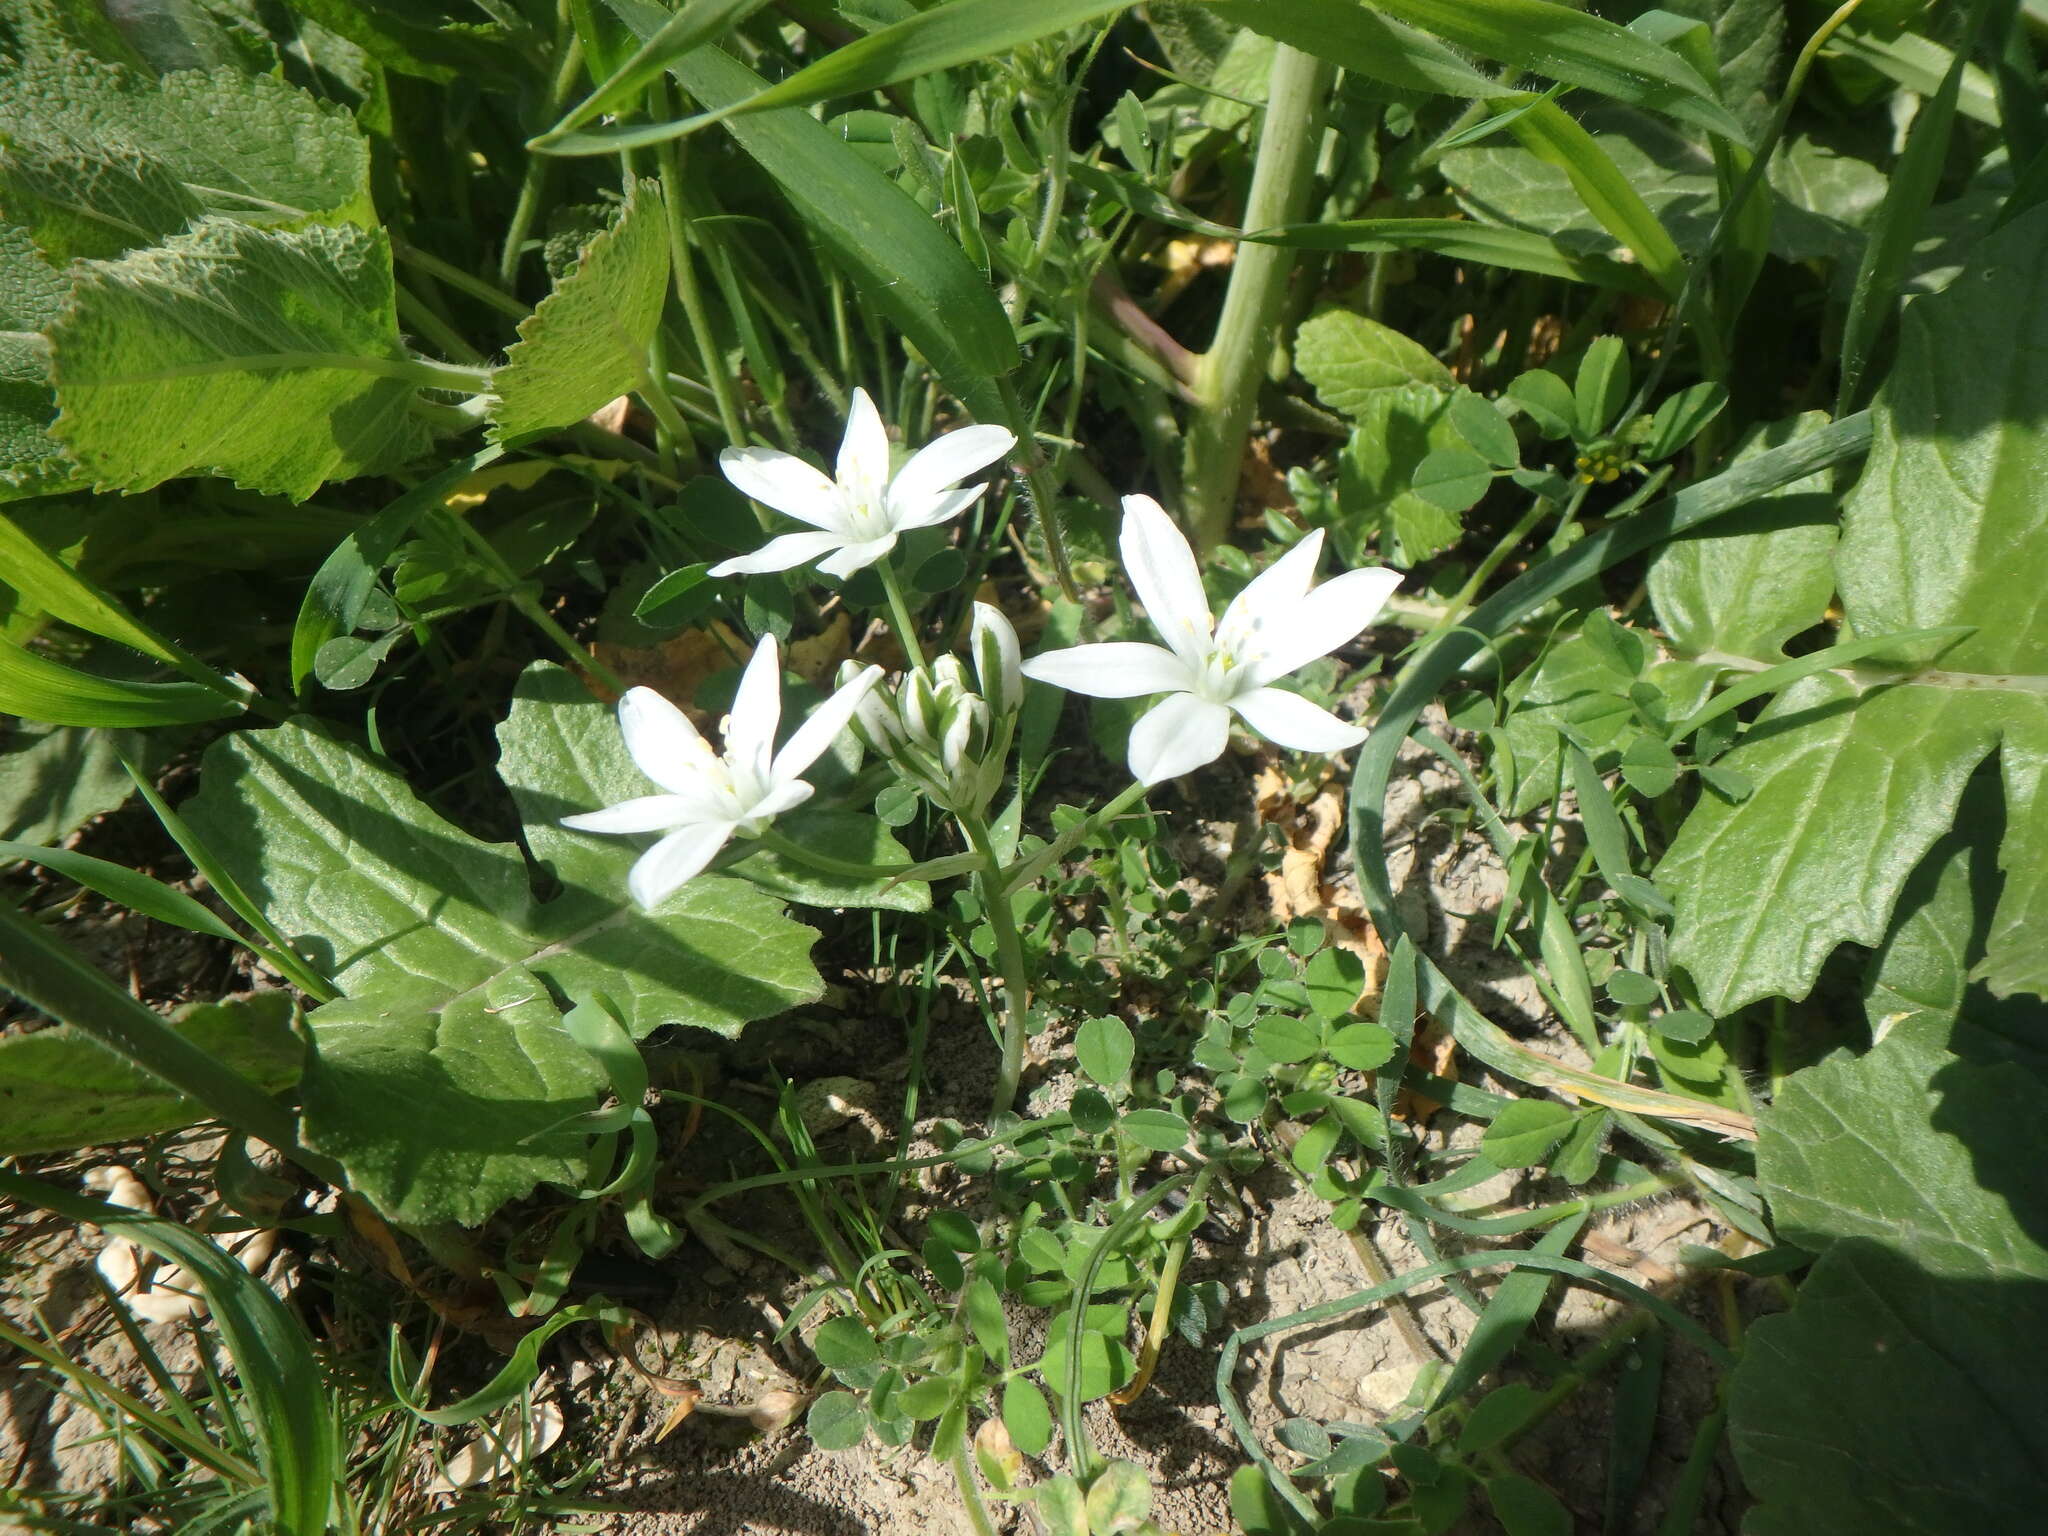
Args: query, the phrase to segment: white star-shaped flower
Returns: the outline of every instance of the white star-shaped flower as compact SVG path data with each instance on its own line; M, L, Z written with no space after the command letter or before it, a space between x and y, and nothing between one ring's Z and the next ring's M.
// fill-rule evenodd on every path
M631 896L650 909L700 873L733 835L757 837L775 817L809 799L814 788L799 777L836 739L883 672L872 666L844 684L809 716L778 753L773 743L781 718L781 667L776 639L764 635L744 671L724 731L725 753L716 752L679 708L651 688L634 686L621 697L617 711L627 750L640 770L666 793L631 799L598 811L564 818L562 825L576 830L610 834L665 832L635 863L627 880Z
M957 488L958 481L1003 457L1017 442L1013 433L997 425L973 425L948 433L921 449L891 479L888 434L868 393L856 388L833 479L794 455L759 447L727 448L720 455L720 468L731 483L752 498L814 529L776 537L756 552L724 561L710 569L712 577L780 571L817 560L819 570L842 579L888 555L901 533L950 521L978 499L985 485Z
M1373 621L1402 578L1384 566L1345 573L1310 590L1324 535L1315 529L1250 582L1230 604L1219 623L1212 620L1193 551L1170 517L1149 496L1126 496L1120 546L1125 570L1165 646L1134 642L1092 644L1042 654L1022 664L1026 677L1093 697L1124 698L1169 694L1136 722L1128 753L1133 774L1150 786L1211 762L1224 751L1232 712L1260 735L1295 750L1326 752L1357 746L1368 735L1298 695L1269 685L1351 640Z

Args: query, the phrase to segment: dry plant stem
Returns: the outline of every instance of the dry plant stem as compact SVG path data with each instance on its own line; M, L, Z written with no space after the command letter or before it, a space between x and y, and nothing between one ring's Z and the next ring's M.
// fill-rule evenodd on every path
M1209 550L1227 534L1254 404L1272 354L1296 253L1283 246L1239 244L1213 345L1200 361L1187 442L1183 516L1199 551ZM1275 49L1265 116L1243 222L1250 231L1298 221L1306 205L1321 140L1322 108L1333 78L1333 65L1284 44Z

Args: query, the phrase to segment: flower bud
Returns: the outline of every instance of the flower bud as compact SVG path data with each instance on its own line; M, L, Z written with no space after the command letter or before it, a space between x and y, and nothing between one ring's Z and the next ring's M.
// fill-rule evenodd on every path
M960 702L949 721L940 748L941 761L947 773L957 781L964 765L972 771L989 742L990 713L987 704L980 698L970 695Z
M971 693L967 680L966 670L958 659L951 655L941 656L933 665L932 670L935 692L943 709L949 709L954 702Z
M999 608L977 601L973 606L971 649L981 694L998 713L1010 714L1020 706L1022 694L1021 649L1015 629Z
M927 748L936 751L944 730L944 706L930 678L922 671L912 671L905 678L898 691L897 702L902 723L910 739Z

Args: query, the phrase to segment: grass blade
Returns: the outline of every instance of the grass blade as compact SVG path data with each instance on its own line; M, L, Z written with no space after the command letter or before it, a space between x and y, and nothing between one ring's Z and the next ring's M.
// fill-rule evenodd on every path
M689 0L580 103L565 114L553 128L529 141L527 148L537 152L562 152L555 147L572 136L574 130L594 117L639 105L645 87L664 73L675 59L724 35L762 5L765 0Z
M1407 90L1478 98L1495 94L1499 85L1427 33L1362 7L1319 0L1213 0L1208 9L1220 19L1237 24L1363 76Z
M1552 239L1536 233L1457 218L1419 217L1384 217L1279 226L1243 234L1243 240L1320 249L1374 252L1419 251L1457 260L1549 276L1651 298L1665 297L1662 288L1639 267L1604 257L1572 251Z
M1373 7L1482 55L1570 85L1587 88L1632 105L1662 112L1740 143L1748 143L1746 132L1693 69L1668 50L1615 23L1545 0L1371 0Z
M36 863L129 909L168 924L240 945L248 942L209 909L190 896L122 865L70 850L42 847L0 838L0 861L23 860Z
M931 363L947 387L983 421L1004 420L1006 414L992 377L1008 372L1019 360L1012 327L988 282L915 200L817 121L801 111L787 110L739 117L725 125L740 146L777 183L797 213L882 315L896 325ZM716 47L707 46L672 64L669 72L700 102L713 108L757 94L765 81ZM638 36L652 36L665 14L640 0L610 0L612 7Z
M607 154L677 138L729 119L779 108L799 108L837 97L862 94L922 75L989 58L1122 8L1127 0L1039 0L1027 7L1010 0L955 0L913 15L835 50L780 82L715 105L694 116L665 123L635 125L609 130L552 134L531 147L563 155ZM683 51L671 49L668 65L672 70L683 62ZM628 16L628 24L638 33L641 26ZM627 15L614 0L613 9Z
M260 1138L288 1156L300 1157L293 1115L256 1085L221 1064L11 905L0 901L0 986L21 996L58 1021L72 1025L174 1087L240 1132Z
M236 697L196 682L149 683L135 682L88 673L29 650L10 638L0 635L0 712L57 725L125 728L196 723L242 713L246 696L237 690Z
M1686 263L1674 240L1616 164L1590 133L1553 101L1524 96L1496 104L1517 110L1506 126L1532 154L1566 172L1584 204L1605 229L1630 250L1666 296L1676 301L1686 285Z
M109 1205L9 1170L0 1170L0 1196L104 1229L185 1267L204 1291L217 1328L235 1362L241 1389L248 1399L276 1529L291 1536L324 1536L342 1469L341 1438L326 1385L305 1327L262 1282L202 1235L174 1221Z

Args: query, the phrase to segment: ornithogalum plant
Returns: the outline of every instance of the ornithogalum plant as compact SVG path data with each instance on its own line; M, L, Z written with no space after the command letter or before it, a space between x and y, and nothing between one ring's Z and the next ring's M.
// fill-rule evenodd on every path
M954 518L986 489L956 483L1006 453L1016 441L1006 429L970 425L915 452L892 478L886 432L866 392L856 390L834 479L795 456L758 448L727 450L720 464L736 487L815 530L776 537L758 551L714 566L713 576L784 570L817 559L822 572L841 577L875 564L910 667L885 682L879 668L846 662L837 689L777 752L773 740L780 716L779 658L773 637L764 638L745 671L719 756L672 703L641 687L621 699L619 718L633 760L664 792L566 819L566 826L599 833L665 833L633 867L631 892L652 906L698 875L732 836L773 838L768 823L812 793L800 775L843 730L954 823L967 852L914 867L923 876L968 873L995 937L1005 996L995 1111L1009 1108L1019 1084L1032 981L1015 914L1016 897L1078 837L1135 804L1151 786L1202 767L1222 755L1233 715L1263 737L1296 750L1327 753L1358 745L1367 733L1275 683L1353 638L1374 620L1401 578L1389 568L1359 569L1312 586L1323 540L1320 529L1293 545L1213 618L1192 547L1166 512L1149 496L1128 496L1119 544L1126 572L1163 644L1112 642L1081 645L1023 660L1016 630L995 606L976 602L970 639L971 666L948 654L928 664L888 559L900 533ZM989 806L1005 779L1025 678L1100 698L1165 697L1136 722L1127 751L1135 782L1049 848L1018 865L1004 865L989 826ZM903 875L906 869L857 870L777 838L777 851L837 874Z

